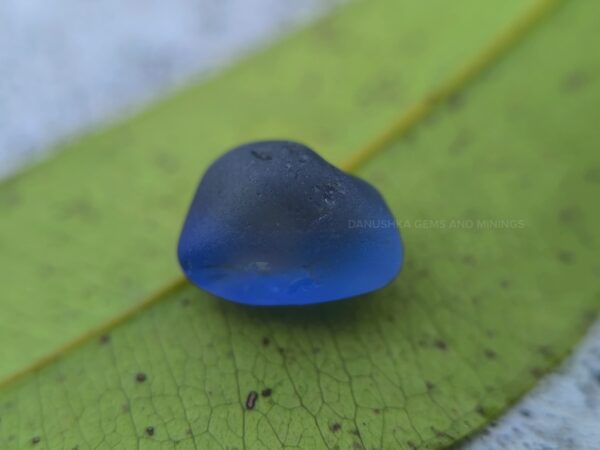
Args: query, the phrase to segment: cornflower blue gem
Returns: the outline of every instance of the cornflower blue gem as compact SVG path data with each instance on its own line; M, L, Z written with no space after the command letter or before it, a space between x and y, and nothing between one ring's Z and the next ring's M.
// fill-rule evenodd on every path
M287 141L262 141L239 146L220 157L208 168L197 189L182 230L178 247L179 262L187 278L200 288L224 299L250 305L305 305L353 297L379 289L391 282L399 272L403 261L403 248L398 228L383 198L373 186L334 167L309 148L301 144Z

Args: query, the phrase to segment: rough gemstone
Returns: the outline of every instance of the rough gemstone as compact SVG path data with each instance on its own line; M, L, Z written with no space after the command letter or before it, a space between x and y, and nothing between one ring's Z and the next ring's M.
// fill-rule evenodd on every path
M202 289L228 300L251 305L301 305L337 300L362 294L381 288L394 279L402 266L403 250L399 232L392 215L378 191L365 181L340 171L304 145L287 141L266 141L242 145L224 154L209 167L201 181L191 205L180 236L178 251L180 264L187 278Z

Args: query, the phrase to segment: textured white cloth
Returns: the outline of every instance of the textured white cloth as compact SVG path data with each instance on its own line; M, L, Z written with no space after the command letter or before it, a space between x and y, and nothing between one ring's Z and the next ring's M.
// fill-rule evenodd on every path
M111 120L133 108L137 108L192 77L206 75L271 39L289 30L291 25L307 21L331 7L337 0L103 0L94 2L75 0L1 0L0 5L0 177L12 171L26 160L39 155L62 138L81 132L89 126Z

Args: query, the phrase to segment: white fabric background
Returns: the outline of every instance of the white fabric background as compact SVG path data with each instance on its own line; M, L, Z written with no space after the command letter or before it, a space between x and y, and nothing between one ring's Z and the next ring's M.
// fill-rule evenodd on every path
M64 0L1 0L0 5L0 177L9 175L24 164L45 154L57 141L98 124L113 120L168 92L192 77L205 76L290 30L291 26L305 22L333 7L337 0L107 0L98 1ZM522 449L527 450L600 450L600 324L596 324L574 355L560 370L543 380L538 387L501 419L464 447L470 450Z

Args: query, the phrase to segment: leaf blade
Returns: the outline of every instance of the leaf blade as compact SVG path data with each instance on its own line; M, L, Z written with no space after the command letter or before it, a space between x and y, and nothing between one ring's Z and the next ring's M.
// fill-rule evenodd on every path
M504 2L493 11L472 0L461 0L460 5L437 0L427 8L414 2L400 3L390 0L372 5L357 4L219 78L201 86L193 87L159 104L156 108L111 129L84 138L67 147L60 156L25 175L0 186L0 224L0 283L7 294L0 298L0 307L7 318L0 328L0 344L5 357L0 368L2 379L136 304L179 273L172 249L188 200L184 192L190 192L201 170L222 150L243 140L269 136L283 136L307 141L335 163L370 139L405 107L420 98L441 78L472 56L509 19L530 4L516 0ZM467 15L453 13L462 7L478 16L478 23L471 23ZM153 264L131 264L132 254ZM397 48L401 49L394 62L387 56ZM322 67L303 75L317 60ZM444 35L444 39L426 41L428 35ZM455 14L456 24L449 24L447 16ZM198 154L197 145L202 142L204 152ZM360 127L348 127L348 123L360 123ZM249 108L237 107L242 100ZM273 78L274 70L284 74Z

